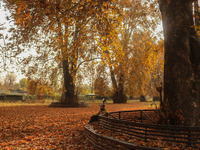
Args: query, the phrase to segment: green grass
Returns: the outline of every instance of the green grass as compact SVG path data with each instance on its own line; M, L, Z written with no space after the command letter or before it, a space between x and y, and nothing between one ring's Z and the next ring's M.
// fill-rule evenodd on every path
M16 102L0 102L0 106L22 106L27 105L25 106L32 105L48 105L45 103L30 103Z
M141 102L142 103L146 106L150 108L152 108L152 109L157 107L157 109L160 105L160 102L158 101L152 101L152 99L147 99L147 102ZM79 102L95 103L100 103L101 105L102 101L103 100L79 100ZM127 100L127 103L132 103L130 104L135 103L140 103L140 101L141 100ZM105 103L111 104L114 102L111 100L109 100Z
M102 100L97 100L93 99L95 100L79 100L79 102L83 102L92 103L102 103ZM105 103L113 103L113 101L111 100L109 100Z
M32 106L37 105L48 105L52 103L53 102L57 102L57 100L45 100L42 102L37 101L35 102L28 102L30 103L26 102L20 102L22 101L11 102L7 101L3 102L0 102L0 106L25 106L23 105L28 106L30 105L30 106L34 105Z
M53 102L58 102L58 100L46 100L42 102L37 101L34 103L27 103L19 101L15 102L7 102L9 101L4 102L0 102L0 106L2 107L7 106L29 106L44 105L49 105ZM155 102L151 101L146 101L148 102L141 102L142 104L143 105L147 107L152 108L152 109L157 107L158 108L160 104L160 102L159 101ZM102 100L79 100L79 102L95 103L100 104L102 103ZM135 103L140 103L140 101L138 100L129 100L126 102L130 104ZM111 100L109 100L105 103L109 104L113 104L113 101Z

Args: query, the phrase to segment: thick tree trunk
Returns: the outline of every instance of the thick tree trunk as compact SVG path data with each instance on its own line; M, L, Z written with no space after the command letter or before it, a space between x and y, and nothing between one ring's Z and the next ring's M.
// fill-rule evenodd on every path
M77 58L75 58L76 54L75 53L77 52L77 48L75 46L74 49L71 56L70 56L71 58L74 62L71 61L70 66L69 63L68 57L65 53L65 52L62 54L64 59L63 62L63 67L64 83L64 93L62 98L62 102L66 105L73 106L78 106L78 101L77 97L75 93L75 85L74 78L75 74L71 73L74 71L75 62L77 62ZM77 40L78 33L77 31L77 27L76 25L76 30L75 32L74 39ZM67 32L68 26L66 24L65 29L66 34ZM66 46L68 45L63 43L63 47L68 47ZM62 31L60 30L60 34L62 35ZM65 41L68 41L70 39L65 39ZM60 29L61 29L61 24L59 24L60 26L59 30Z
M69 61L65 60L63 62L63 66L64 82L64 86L65 90L64 93L64 97L63 102L68 105L73 106L78 106L78 102L77 98L75 94L75 86L73 80L73 78L69 71L69 67L68 62Z
M113 74L111 70L111 76L114 89L113 97L111 98L113 98L113 102L116 103L125 103L127 102L127 98L124 92L124 78L122 74L120 74L120 77L118 85L117 84L116 80L114 76L114 72Z
M63 68L64 84L64 89L63 93L64 92L61 99L61 102L65 104L63 105L74 106L78 106L78 101L75 95L75 86L74 84L72 75L70 74L68 58L64 52L62 52L62 55L64 59L62 62L63 64ZM62 29L62 25L61 25L59 17L57 17L58 24L59 28L58 27L59 31L59 34L61 39L59 40L62 41L63 39L63 33L61 29ZM68 26L66 24L65 29L66 34L67 32ZM62 47L65 47L67 44L62 43ZM68 39L65 39L65 41L68 41ZM64 37L66 38L65 35Z
M168 118L171 124L176 124L180 123L182 116L184 119L183 121L185 125L193 126L198 124L199 118L199 97L200 85L198 81L199 79L199 72L198 68L199 64L199 60L198 56L196 56L200 54L199 48L198 50L199 44L198 39L194 30L193 16L192 11L192 0L179 1L181 0L160 0L160 8L162 17L164 34L165 61L164 78L164 99L165 103L168 103L170 113L173 113L173 118ZM198 45L195 48L194 43Z

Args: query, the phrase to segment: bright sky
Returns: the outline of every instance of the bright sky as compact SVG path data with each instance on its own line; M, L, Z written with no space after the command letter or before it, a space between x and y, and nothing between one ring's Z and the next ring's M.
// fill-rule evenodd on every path
M6 19L5 18L6 14L8 14L8 11L7 13L3 7L3 2L1 2L1 0L0 1L0 23L6 23ZM6 25L9 26L8 22Z
M10 23L6 20L6 16L10 15L9 14L9 12L5 10L5 8L3 6L3 2L0 0L0 24L4 24L5 22L5 26L3 26L7 28L6 29L2 31L0 31L0 33L2 33L5 37L8 33L7 31L11 25L11 23ZM0 68L0 82L2 82L7 72L14 72L16 74L17 78L17 82L22 78L26 77L20 73L22 72L18 69L16 69L20 67L14 66L14 63L11 68L13 68L8 70L8 71L3 70L5 69ZM0 45L4 44L3 43L2 39L0 39ZM1 55L0 57L1 61L2 59L1 60L2 54L0 54Z

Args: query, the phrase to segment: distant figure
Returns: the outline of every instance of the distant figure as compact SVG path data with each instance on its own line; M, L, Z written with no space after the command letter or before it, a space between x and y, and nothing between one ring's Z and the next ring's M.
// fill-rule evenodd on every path
M92 124L90 123L94 122L98 121L98 117L101 116L107 116L108 114L108 112L105 108L105 104L98 105L100 106L100 109L98 113L92 116L91 116L90 120L88 124Z
M106 98L103 98L103 103L105 106L107 99Z

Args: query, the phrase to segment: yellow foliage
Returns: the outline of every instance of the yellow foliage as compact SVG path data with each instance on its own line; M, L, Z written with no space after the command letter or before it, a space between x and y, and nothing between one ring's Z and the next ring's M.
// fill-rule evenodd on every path
M49 52L42 56L41 60L45 61L52 54L50 57L55 56L55 61L59 64L64 60L68 66L64 69L73 77L73 83L75 83L75 79L78 66L81 61L89 61L92 54L96 55L101 54L102 59L101 64L106 65L114 72L117 82L123 73L124 79L124 83L128 83L127 89L134 85L137 93L145 91L146 84L149 84L151 77L156 78L157 74L155 74L156 70L162 68L163 64L162 55L160 48L155 42L151 36L151 32L155 27L158 17L153 9L155 4L148 1L136 1L132 0L128 1L118 1L114 0L108 1L91 0L71 1L30 1L18 0L16 1L7 1L7 6L12 6L16 5L16 7L7 7L13 11L14 19L15 19L20 28L21 35L24 36L24 39L38 36L38 32L41 32L41 35L46 35L45 38L49 38L49 43L45 43L45 48L50 47L54 53L49 53ZM37 89L39 93L47 93L52 90L47 86L40 84ZM30 86L35 81L29 81L29 88L31 94L36 93L36 89ZM54 67L54 65L48 66L44 62L43 69L49 70L49 67ZM36 68L31 70L33 74L40 70ZM99 47L93 51L93 45ZM44 53L40 49L38 53ZM155 52L158 48L159 52ZM147 18L147 14L150 19ZM149 29L150 26L152 30Z

